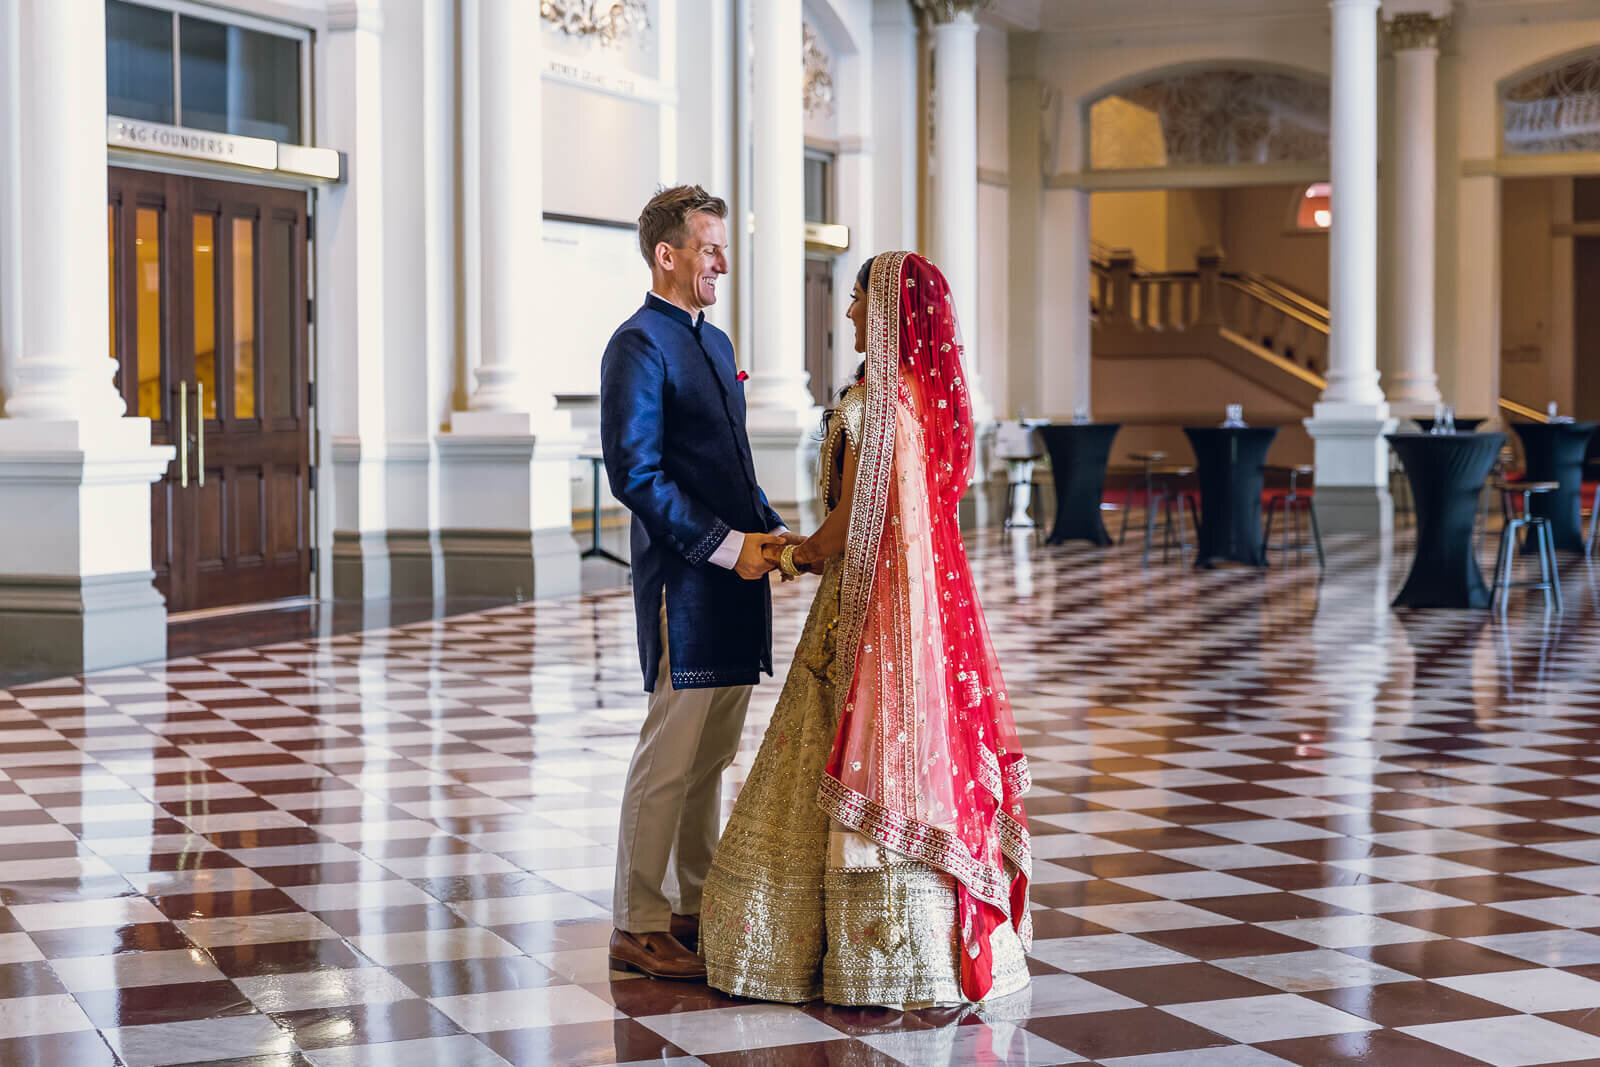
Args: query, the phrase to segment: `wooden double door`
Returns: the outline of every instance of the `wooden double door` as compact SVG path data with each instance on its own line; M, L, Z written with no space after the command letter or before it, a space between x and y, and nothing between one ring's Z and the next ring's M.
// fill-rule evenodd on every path
M152 491L152 553L157 585L172 612L306 595L311 589L311 434L306 193L111 167L108 212L111 293L110 344L128 413L152 419L154 443L175 445L178 456Z

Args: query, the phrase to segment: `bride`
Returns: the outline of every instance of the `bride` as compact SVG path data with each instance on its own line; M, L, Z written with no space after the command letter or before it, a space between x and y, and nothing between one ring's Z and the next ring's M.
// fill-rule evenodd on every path
M949 285L937 267L916 254L895 251L872 258L860 269L849 312L864 367L826 422L819 460L819 498L829 510L818 531L778 559L786 576L819 572L822 579L774 716L718 848L705 887L700 941L710 985L735 995L777 1001L906 1007L975 1002L1016 992L1029 981L1023 952L1031 937L1027 893L1031 859L1022 801L1030 779L960 535L956 507L971 478L974 431Z

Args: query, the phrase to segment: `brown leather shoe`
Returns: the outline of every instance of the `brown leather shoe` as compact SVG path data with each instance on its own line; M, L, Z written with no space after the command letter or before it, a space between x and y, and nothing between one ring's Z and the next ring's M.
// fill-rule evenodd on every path
M675 913L671 916L670 925L670 932L672 936L691 952L698 952L698 947L700 927L700 917L696 915L680 915Z
M633 970L654 978L674 980L702 980L706 975L706 969L702 960L687 949L670 934L664 932L632 933L614 929L609 948L610 967L617 970Z

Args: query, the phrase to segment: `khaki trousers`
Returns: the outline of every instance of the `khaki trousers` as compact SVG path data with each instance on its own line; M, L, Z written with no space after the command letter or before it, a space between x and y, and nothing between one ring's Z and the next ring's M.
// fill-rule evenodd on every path
M752 686L678 690L672 689L664 603L660 620L663 651L655 688L648 698L648 713L630 766L622 802L613 908L615 928L634 933L668 931L672 913L698 915L703 885L718 840L721 775L736 757ZM677 901L669 901L668 872L675 878Z

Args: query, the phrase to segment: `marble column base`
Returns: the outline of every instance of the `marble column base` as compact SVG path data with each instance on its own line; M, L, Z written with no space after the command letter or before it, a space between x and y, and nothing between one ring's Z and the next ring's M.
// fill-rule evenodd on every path
M536 531L447 529L440 532L444 592L451 596L474 597L502 597L516 600L577 594L579 590L581 568L578 548L569 530Z
M440 466L440 549L445 595L523 598L569 595L579 591L579 548L572 532L572 487L579 439L567 427L551 431L525 415L498 413L457 413L451 430L434 440Z
M84 576L0 575L0 643L7 671L45 678L160 660L166 657L166 605L153 585L153 571Z
M1388 489L1389 451L1384 435L1393 431L1397 420L1391 417L1387 403L1365 404L1319 402L1304 424L1315 444L1315 506L1323 534L1354 532L1380 534L1392 531L1393 507Z
M387 532L382 530L357 531L336 529L333 535L332 558L333 596L338 601L369 600L386 600L392 597L391 564Z
M775 510L787 520L799 505L812 501L815 496L816 466L819 443L816 436L817 422L803 426L770 427L760 428L752 426L747 429L759 483Z

